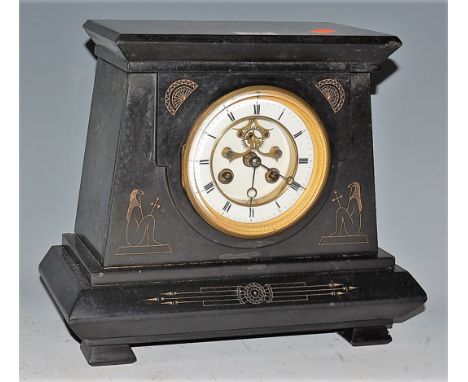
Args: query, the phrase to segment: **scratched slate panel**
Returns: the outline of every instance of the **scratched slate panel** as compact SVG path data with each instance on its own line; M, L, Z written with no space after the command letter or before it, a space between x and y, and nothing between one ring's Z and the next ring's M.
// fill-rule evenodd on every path
M257 73L253 74L237 73L212 73L208 74L190 73L164 73L159 75L158 129L157 133L158 147L157 156L158 164L167 166L168 183L175 202L179 210L191 226L202 235L210 240L226 246L237 248L254 248L257 252L262 247L268 247L263 253L273 253L280 247L285 255L299 254L303 255L319 253L337 252L337 246L318 249L317 244L324 233L333 233L323 225L331 221L335 224L335 205L331 205L328 212L321 213L329 200L328 196L334 189L344 194L343 202L347 197L348 185L355 181L360 181L362 194L370 198L370 203L366 203L366 213L370 224L375 217L375 210L373 204L374 184L367 181L372 178L372 151L368 151L372 144L370 138L370 97L368 88L364 87L353 88L353 92L362 94L353 104L352 112L349 102L351 74L334 74L332 78L339 80L345 90L346 98L342 109L336 113L332 112L329 104L315 86L318 81L330 77L329 73L302 73ZM197 116L211 103L226 93L242 87L260 84L271 84L294 92L310 103L324 123L330 140L332 159L332 167L326 189L322 192L322 198L303 221L283 234L255 241L232 238L217 231L203 221L194 210L180 184L180 157L170 154L181 150ZM191 79L199 85L173 117L167 110L164 101L164 92L173 82L184 78ZM377 248L376 240L362 245L338 246L338 252L348 253L355 252L376 252ZM290 235L297 234L303 237L293 239ZM351 112L355 117L356 122L351 123ZM307 229L301 230L308 222ZM282 242L282 246L276 247Z
M216 230L206 223L194 210L180 184L181 172L180 155L174 156L169 153L181 151L195 120L212 102L231 91L247 86L266 84L280 87L292 91L303 98L311 104L317 112L325 125L330 139L332 155L332 161L336 160L336 154L343 151L334 144L338 126L345 127L347 110L345 106L339 114L330 113L330 106L324 99L320 92L314 87L314 83L321 79L320 75L308 73L257 73L253 74L237 73L165 73L159 75L158 129L157 133L158 145L157 159L159 164L167 166L168 184L177 207L186 220L194 230L208 240L234 249L223 254L222 258L236 257L237 254L268 256L277 256L282 254L277 251L276 245L300 231L304 226L319 211L323 201L319 201L314 209L301 221L286 231L271 237L254 240L248 240L231 237ZM163 96L170 84L181 78L193 79L199 86L180 108L173 117L166 108ZM299 254L301 250L310 253L312 246L303 246L297 241L288 241L286 246L287 250L282 252L285 256ZM350 75L342 74L337 76L347 87ZM244 248L248 250L238 251L236 248ZM328 179L333 180L333 171ZM314 222L319 225L319 220Z
M93 254L100 260L105 251L108 229L109 207L113 178L113 173L122 114L125 106L127 82L127 74L102 60L98 59L87 138L79 197L75 228L75 232L81 235L90 248Z
M360 81L358 86L350 87L352 75L345 73L333 75L344 87L346 98L341 111L333 113L329 104L314 84L330 75L325 73L285 73L281 75L268 73L216 73L165 73L129 74L129 84L116 161L107 246L104 254L106 266L190 263L213 261L225 262L246 259L267 259L277 257L311 256L361 253L367 255L376 253L374 192L370 127L368 83ZM293 91L311 104L324 122L331 142L332 166L328 182L320 200L305 218L285 232L266 239L252 240L233 238L214 229L196 214L180 184L180 152L195 119L209 104L221 96L239 87L263 83L274 85ZM354 181L359 181L363 200L362 220L364 239L355 243L321 243L321 239L334 231L337 203L333 199L335 189L342 197L339 203L346 203L350 195L348 187ZM164 100L166 91L172 82L181 78L189 78L199 85L174 115L168 111ZM135 195L139 215L137 222L146 219L148 231L154 232L155 246L148 245L148 234L138 243L130 243L134 231L127 213L132 206L132 191ZM349 101L350 90L356 93L352 113Z
M104 266L113 265L120 263L135 264L143 255L136 251L132 251L130 247L138 247L139 242L135 243L127 226L133 220L128 215L130 198L134 201L140 200L140 204L135 211L139 211L146 216L150 210L156 210L158 215L158 227L152 227L160 232L164 230L164 225L161 223L171 204L171 200L166 187L164 169L155 165L154 154L154 130L155 112L156 74L150 73L148 74L128 74L128 91L121 129L114 173L114 179L109 224L109 231L104 262ZM170 247L163 247L166 252L170 252ZM159 209L156 205L151 206L151 202L157 202Z

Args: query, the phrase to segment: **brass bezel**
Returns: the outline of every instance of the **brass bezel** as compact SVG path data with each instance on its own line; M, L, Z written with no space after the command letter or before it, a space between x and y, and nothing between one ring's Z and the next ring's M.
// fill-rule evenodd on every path
M190 132L184 149L182 153L182 183L192 205L200 216L209 224L216 229L228 235L240 238L249 239L263 238L277 234L289 228L301 219L313 207L325 185L329 171L330 157L330 151L326 131L319 117L309 104L293 93L278 87L263 85L246 87L230 92L209 105L196 120ZM193 195L200 190L191 190L188 175L188 170L190 153L195 135L205 119L219 106L228 100L245 93L243 100L250 98L260 98L274 100L283 104L294 111L303 121L312 139L314 147L314 164L311 177L306 189L293 206L277 217L266 221L254 223L237 222L227 218L216 211L207 203L202 203Z

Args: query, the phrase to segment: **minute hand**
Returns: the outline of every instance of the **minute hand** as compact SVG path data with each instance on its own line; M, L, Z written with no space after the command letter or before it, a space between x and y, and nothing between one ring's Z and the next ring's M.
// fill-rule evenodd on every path
M295 181L293 177L285 177L278 172L278 175L292 188L296 190L300 188L301 188L305 190L307 189ZM263 164L264 163L259 164L268 171L272 170L271 169Z

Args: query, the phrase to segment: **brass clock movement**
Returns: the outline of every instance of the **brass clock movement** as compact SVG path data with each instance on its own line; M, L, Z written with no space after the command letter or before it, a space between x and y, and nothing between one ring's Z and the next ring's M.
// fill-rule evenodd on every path
M426 302L426 294L408 272L395 265L395 258L378 247L377 241L370 98L371 74L402 44L396 36L327 23L139 21L89 20L83 26L94 42L97 68L74 233L64 233L62 245L52 246L39 267L42 280L70 329L80 339L82 352L91 366L135 362L131 345L322 331L338 332L354 346L388 343L391 339L387 329Z

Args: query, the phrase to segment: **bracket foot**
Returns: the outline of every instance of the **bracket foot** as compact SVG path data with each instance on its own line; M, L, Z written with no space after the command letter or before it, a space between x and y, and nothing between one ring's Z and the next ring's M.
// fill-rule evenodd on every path
M94 366L100 366L124 364L134 363L136 360L136 356L129 345L93 345L83 339L80 346L82 352L89 365Z
M342 330L340 330L337 332L353 346L361 346L374 345L387 344L391 342L392 338L389 333L385 326L377 326L375 327L349 328Z

